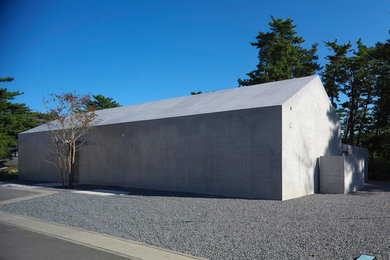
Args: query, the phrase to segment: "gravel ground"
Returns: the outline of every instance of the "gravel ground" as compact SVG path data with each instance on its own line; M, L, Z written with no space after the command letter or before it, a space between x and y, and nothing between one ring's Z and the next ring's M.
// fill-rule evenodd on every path
M390 259L390 182L382 187L373 185L366 191L345 195L313 195L287 201L275 201L173 196L169 194L154 196L150 194L104 196L77 194L66 192L1 206L0 210L29 216L134 240L178 251L212 259L352 259L362 254L376 255L380 259Z
M33 195L37 194L37 193L29 191L14 189L3 187L1 187L0 190L0 201L12 199L22 197Z

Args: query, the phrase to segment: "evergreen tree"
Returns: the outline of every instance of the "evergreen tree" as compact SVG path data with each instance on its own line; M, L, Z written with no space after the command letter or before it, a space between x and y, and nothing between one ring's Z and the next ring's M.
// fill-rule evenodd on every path
M262 83L312 75L321 68L317 61L319 57L316 55L318 43L314 44L310 49L303 48L304 38L297 36L296 25L293 24L293 20L289 18L285 20L275 18L271 16L270 28L270 32L259 32L256 38L256 42L250 44L260 50L259 51L258 58L260 63L257 65L257 69L248 73L249 79L238 79L239 86L245 86Z
M192 92L189 94L194 95L199 95L204 93L201 91L194 91L196 92Z
M390 166L388 159L390 156L390 40L384 43L377 43L375 47L367 47L359 39L356 50L351 50L351 43L340 45L336 41L332 42L327 42L326 45L333 53L327 57L328 62L322 75L325 87L332 103L339 115L342 126L342 141L345 143L367 147L369 151L370 178L383 179L389 179L388 169Z
M354 140L351 138L350 142L360 146L362 140L362 136L369 132L372 125L372 107L374 102L375 96L376 79L375 68L375 62L373 56L374 48L365 46L360 39L357 43L357 51L354 53L356 56L354 60L354 68L356 72L354 76L358 84L357 83L359 90L356 99L357 99L356 108L356 116L355 127L354 132L356 132ZM350 137L352 137L353 133L350 133Z
M374 55L375 63L375 72L377 76L376 86L375 91L377 98L375 102L374 110L375 126L375 134L378 135L383 132L390 131L390 39L385 43L377 43L375 49Z
M9 82L14 80L14 78L12 77L3 77L5 78L0 78L0 82Z
M388 174L388 167L390 167L389 159L390 155L390 39L384 43L376 43L374 54L376 79L375 92L375 99L373 109L373 122L372 132L366 143L366 145L371 149L371 158L374 162L374 170L379 167L382 172Z
M333 42L327 42L325 43L328 48L333 54L326 57L328 62L325 66L325 71L321 74L324 85L331 102L334 108L337 109L339 100L339 94L341 90L343 85L347 80L346 66L347 54L349 53L352 46L350 43L341 45L337 44L337 40Z
M334 54L326 57L329 62L326 66L322 74L325 88L334 107L339 115L342 126L343 143L357 145L361 144L362 135L369 130L371 122L371 113L374 97L375 76L372 56L373 48L366 47L360 39L357 43L357 49L352 51L350 43L338 45L337 41L331 42L327 42L326 45ZM344 97L342 102L339 101L340 93Z
M0 88L0 158L7 156L9 147L17 147L17 135L22 132L36 126L40 124L40 123L36 118L34 113L23 103L16 103L10 102L17 96L24 93L18 91L14 92L10 92L5 88ZM0 78L0 82L8 81L12 81L13 78L8 77L6 78Z
M88 110L88 108L92 108L92 107L97 110L105 109L110 108L118 107L122 106L120 104L113 100L113 98L102 96L104 95L99 94L97 95L93 95L93 100L91 100L85 105L85 109Z

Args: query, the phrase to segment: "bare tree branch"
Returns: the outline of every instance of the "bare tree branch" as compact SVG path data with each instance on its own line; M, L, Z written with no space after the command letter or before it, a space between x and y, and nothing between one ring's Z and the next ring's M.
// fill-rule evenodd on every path
M85 141L78 142L90 129L94 125L99 121L93 108L91 108L87 111L82 111L86 104L90 99L89 95L82 96L69 92L71 93L51 94L49 101L44 101L46 109L51 120L46 124L51 134L51 140L53 144L52 149L53 156L48 160L51 164L55 166L59 171L63 185L71 189L74 177L76 154L81 148Z

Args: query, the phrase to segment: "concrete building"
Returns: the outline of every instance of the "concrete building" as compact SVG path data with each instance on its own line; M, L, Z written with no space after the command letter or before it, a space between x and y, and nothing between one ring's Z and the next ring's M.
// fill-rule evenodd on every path
M160 190L190 192L235 197L282 200L295 198L319 192L319 157L324 156L341 156L340 125L322 84L318 76L306 77L214 92L204 94L97 111L100 122L93 127L86 136L87 142L78 155L77 179L80 184L92 184L120 186ZM19 174L21 179L32 180L58 181L59 175L53 167L41 158L47 157L51 144L46 124L19 134Z

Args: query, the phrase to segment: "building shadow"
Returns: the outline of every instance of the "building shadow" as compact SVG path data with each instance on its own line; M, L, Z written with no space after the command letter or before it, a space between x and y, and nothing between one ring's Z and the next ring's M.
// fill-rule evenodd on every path
M390 192L390 181L367 181L365 184L365 191L372 192Z

